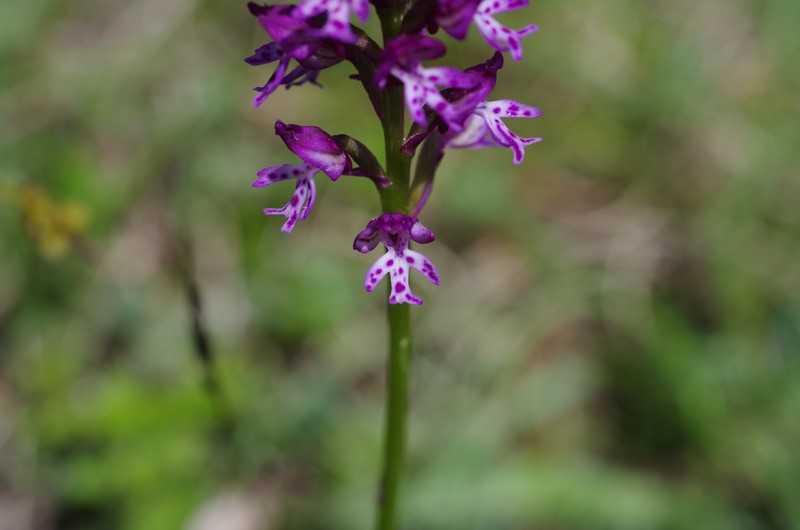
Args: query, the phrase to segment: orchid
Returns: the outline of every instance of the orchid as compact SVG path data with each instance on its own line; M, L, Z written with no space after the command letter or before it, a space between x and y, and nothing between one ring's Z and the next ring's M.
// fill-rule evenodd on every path
M411 245L432 243L436 237L419 219L430 199L438 165L452 148L506 147L512 150L514 165L524 162L525 148L542 139L517 136L502 120L510 118L534 118L542 114L537 108L509 99L489 100L507 52L515 61L522 58L521 40L538 29L533 25L511 30L495 20L494 15L527 7L528 0L301 0L296 4L259 5L251 2L247 5L271 40L245 60L254 66L278 63L265 85L256 88L255 107L260 105L280 86L317 85L322 71L340 63L355 70L349 77L363 85L370 104L383 129L385 156L383 164L367 145L346 134L327 132L316 126L275 123L275 131L301 162L266 167L259 172L253 187L262 187L289 180L296 180L293 195L282 208L264 208L264 214L286 216L282 231L292 233L299 221L308 218L316 200L316 176L321 172L337 183L342 175L368 177L374 184L380 198L381 210L354 239L353 249L365 255L382 244L386 251L367 269L363 283L366 292L373 292L385 277L389 278L386 301L389 329L388 391L385 456L377 523L378 530L395 530L403 459L411 350L410 306L423 304L423 299L412 292L410 272L413 268L438 287L440 275L428 257L413 249ZM430 36L439 29L455 39L464 39L473 23L494 52L490 59L464 70L449 65L423 66L425 62L442 59L447 53L447 44ZM383 47L350 21L353 16L362 23L368 19L373 6L381 25ZM414 123L405 128L406 110Z
M537 31L538 27L534 25L530 25L517 30L513 30L504 26L494 19L493 15L523 8L528 6L529 0L438 0L434 12L435 25L441 28L453 37L460 40L466 37L471 23L474 23L487 42L493 47L501 52L510 50L514 60L521 60L522 56L521 42L522 38Z
M315 32L315 27L300 17L297 7L289 5L261 6L251 2L248 6L252 14L257 17L263 29L272 37L273 41L260 47L244 61L254 67L278 61L277 67L264 86L254 88L259 93L252 103L257 107L282 84L288 88L309 82L321 87L317 81L320 71L335 65L345 59L345 52L342 44ZM289 65L294 58L299 64L289 72Z
M320 72L307 69L301 65L296 66L291 72L287 74L287 69L292 58L283 50L279 44L273 42L256 49L254 54L246 58L245 62L253 66L261 65L279 61L278 66L265 85L254 89L259 93L253 101L255 107L260 106L267 97L271 94L281 85L288 87L301 85L307 82L320 86L316 80Z
M506 51L510 50L512 58L517 61L522 59L523 52L521 46L521 38L538 31L538 26L530 25L517 30L507 28L494 19L492 15L523 8L528 6L528 0L483 0L479 5L473 20L476 26L488 43L499 51Z
M296 179L295 191L287 204L281 208L267 208L263 210L265 215L283 215L288 219L280 230L287 233L292 231L299 220L303 220L307 218L316 200L316 185L313 177L321 171L334 180L350 169L351 165L349 158L333 138L317 127L309 126L287 125L280 121L275 124L276 133L280 136L288 147L304 161L300 164L286 164L264 168L257 173L258 178L251 186L258 188L267 186L285 180Z
M378 88L386 88L389 74L403 83L406 105L414 121L423 126L428 124L424 109L426 103L453 129L461 129L461 122L457 119L458 111L442 95L437 86L452 88L471 88L479 84L480 80L475 75L450 67L422 67L420 63L422 59L436 59L446 54L446 47L440 42L430 37L402 35L387 43L381 62L376 73L376 80Z
M389 304L408 303L420 306L424 301L410 291L408 275L411 267L423 273L435 286L440 284L438 273L428 258L422 254L409 249L409 240L423 244L431 242L435 239L434 234L414 217L396 213L382 214L368 223L366 229L358 234L354 242L354 249L362 253L368 253L376 247L379 240L388 251L371 266L366 275L364 286L368 292L372 292L380 280L388 274L390 278L391 286Z
M446 136L445 143L446 147L476 149L499 146L511 148L514 155L513 162L516 166L524 160L524 148L542 140L541 138L522 138L511 131L500 118L534 118L541 115L541 110L512 100L498 100L500 101L483 102L478 104L460 132Z

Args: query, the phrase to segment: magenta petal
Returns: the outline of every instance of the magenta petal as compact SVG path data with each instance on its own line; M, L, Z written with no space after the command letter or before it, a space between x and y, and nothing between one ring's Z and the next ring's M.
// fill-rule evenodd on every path
M416 221L412 226L410 230L410 236L412 240L418 243L422 244L426 244L431 242L435 240L434 234L420 222Z
M349 168L349 159L346 154L330 135L318 127L312 126L302 126L291 124L286 124L279 120L275 125L276 134L280 136L289 149L306 162L320 169L334 181Z
M278 43L272 42L255 49L254 54L244 59L246 63L252 66L256 66L270 63L280 59L284 54L284 52Z
M377 218L370 221L365 229L356 236L353 246L354 250L363 253L367 253L374 249L377 245L379 240L379 225L380 221Z
M264 86L255 88L259 93L253 100L253 105L256 107L260 106L266 98L278 88L283 80L290 60L289 56L283 56L280 60L278 66Z
M480 0L438 0L434 15L437 24L446 32L454 38L461 40L465 38L468 32L470 24L477 9Z

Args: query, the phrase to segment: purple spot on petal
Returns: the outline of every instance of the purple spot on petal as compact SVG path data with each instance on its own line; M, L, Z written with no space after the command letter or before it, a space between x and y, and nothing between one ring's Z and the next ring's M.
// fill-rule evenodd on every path
M391 267L394 263L394 261L395 260L391 259L387 261L386 265Z
M399 283L395 285L395 291L399 293L405 291L406 287L404 284L400 283Z

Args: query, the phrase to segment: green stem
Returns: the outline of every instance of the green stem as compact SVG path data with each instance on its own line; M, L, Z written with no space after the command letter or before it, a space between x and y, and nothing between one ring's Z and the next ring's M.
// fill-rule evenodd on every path
M394 530L396 526L405 451L407 427L408 396L411 362L411 338L409 305L405 304L388 305L388 317L390 332L390 353L387 374L387 397L385 411L384 462L379 501L377 528L381 530Z
M376 529L381 530L394 530L396 526L406 442L408 406L408 395L412 348L409 305L405 304L388 304L387 315L389 330L389 358L387 368L387 395L386 399L383 464ZM402 86L389 86L382 92L383 124L385 144L387 176L392 184L382 191L381 198L384 213L399 212L409 214L411 157L402 153L400 149L404 140L404 123L405 109ZM393 0L390 9L381 16L384 44L389 39L399 34L403 15L403 1Z

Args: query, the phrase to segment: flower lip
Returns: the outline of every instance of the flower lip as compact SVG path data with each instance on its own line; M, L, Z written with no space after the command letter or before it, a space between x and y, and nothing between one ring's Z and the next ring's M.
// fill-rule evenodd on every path
M420 272L434 285L439 285L440 281L437 270L426 256L409 248L409 239L424 244L435 240L432 232L422 225L416 217L397 213L386 213L371 220L364 231L358 234L354 243L354 249L364 254L375 248L379 240L386 248L386 253L375 261L365 275L364 287L369 292L373 291L382 278L388 276L391 284L389 295L389 304L407 303L417 305L423 304L423 300L411 292L409 281L409 272L412 268Z
M279 120L275 123L275 131L281 138L290 150L298 156L305 162L320 169L334 181L343 174L351 169L352 165L348 156L330 135L318 127L287 124Z
M287 219L280 231L290 233L299 221L307 218L315 202L316 194L316 187L313 176L320 171L317 167L307 163L301 164L287 164L265 168L258 172L258 179L253 183L253 187L260 188L279 182L289 180L296 180L295 190L290 200L281 208L265 208L263 211L265 215L284 215Z

